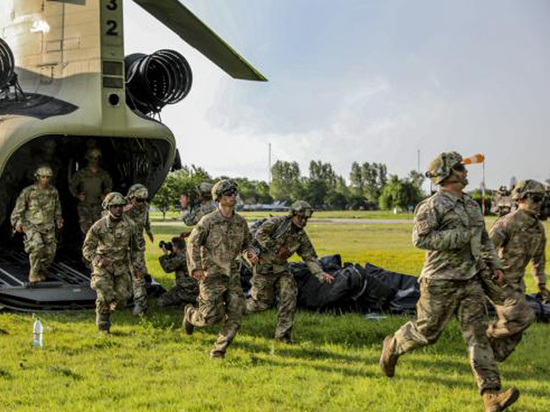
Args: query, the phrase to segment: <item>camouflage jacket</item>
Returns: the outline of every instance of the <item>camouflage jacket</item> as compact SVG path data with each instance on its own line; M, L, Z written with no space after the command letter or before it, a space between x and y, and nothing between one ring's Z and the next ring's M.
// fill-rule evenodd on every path
M159 257L159 262L163 270L167 273L175 272L176 280L176 284L182 285L183 281L190 279L189 274L187 267L187 260L185 251L179 251L166 254L164 254Z
M540 221L534 216L522 210L519 209L498 219L493 226L490 233L490 237L502 262L506 280L513 282L517 282L523 279L526 267L530 261L533 263L532 276L538 284L546 284L545 271L545 254L546 240L544 228Z
M96 204L101 204L102 196L103 196L112 191L112 180L108 173L103 169L99 168L97 172L94 172L87 167L85 167L76 172L71 179L69 187L71 194L75 197L80 193L84 193L86 196L85 203Z
M427 250L421 276L427 278L454 280L467 280L476 275L484 261L492 269L502 269L502 265L489 238L479 206L471 197L465 194L460 198L448 193L440 191L418 205L415 211L413 234L413 242L416 247Z
M128 273L128 268L130 263L135 261L136 253L139 249L137 238L137 232L134 222L125 215L115 225L110 215L106 215L92 225L85 238L82 251L85 259L95 265L96 265L102 256L113 260L113 273L116 274Z
M276 255L280 248L284 246L289 250L289 257L296 252L304 261L310 270L316 277L321 278L323 271L318 261L316 252L306 232L292 224L291 216L277 216L267 220L258 228L254 239L261 249L259 262L256 267L257 271L261 273L266 272L278 272L286 268L288 264L287 259L282 259Z
M187 242L188 267L191 274L197 270L203 270L210 274L220 274L228 276L239 271L236 259L241 253L248 250L253 251L251 244L251 235L247 223L243 217L235 213L229 218L223 216L217 209L216 211L204 216L194 228Z
M212 200L204 204L194 208L188 211L185 211L182 219L185 225L190 226L195 226L200 220L204 216L216 210L217 210L217 206L216 202Z
M136 226L138 234L142 236L144 230L148 235L152 235L149 213L149 207L146 202L142 204L142 207L129 204L127 208L125 206L125 214L133 220Z
M51 185L42 190L37 183L27 187L22 191L17 200L11 215L11 222L12 226L16 226L18 222L22 223L24 232L31 228L40 231L46 231L53 230L58 222L62 221L62 215L61 206L57 189Z

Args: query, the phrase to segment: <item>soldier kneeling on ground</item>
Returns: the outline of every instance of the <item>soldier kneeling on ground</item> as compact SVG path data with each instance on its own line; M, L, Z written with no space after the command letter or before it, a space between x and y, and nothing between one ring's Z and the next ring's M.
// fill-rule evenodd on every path
M161 266L166 273L175 272L175 285L166 293L160 296L156 304L161 307L190 304L195 304L199 293L199 289L197 280L189 276L187 265L186 246L185 240L181 237L174 237L170 243L160 242L160 246L164 254L158 258Z

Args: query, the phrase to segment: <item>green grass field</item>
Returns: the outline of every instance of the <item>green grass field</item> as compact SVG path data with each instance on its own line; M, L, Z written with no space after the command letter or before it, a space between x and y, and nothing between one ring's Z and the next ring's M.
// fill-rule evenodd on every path
M181 309L157 309L152 301L150 315L144 320L133 318L127 309L114 314L112 336L105 338L96 335L93 311L39 314L45 326L44 349L30 347L33 318L30 314L0 313L0 327L9 331L9 335L0 335L0 411L357 411L483 411L468 363L465 345L455 322L451 323L437 344L400 358L396 377L391 380L380 376L378 363L382 339L407 321L408 317L390 317L377 321L367 320L359 315L336 316L298 312L294 333L295 345L275 344L271 338L275 324L275 311L270 311L245 318L241 329L225 360L209 360L208 353L217 335L217 327L198 330L190 338L181 331ZM370 262L390 270L417 275L422 267L423 253L413 248L410 241L411 224L386 224L310 224L308 231L320 255L340 253L345 261ZM522 392L521 399L510 411L550 411L550 370L549 325L535 324L527 332L519 348L501 367L504 384L517 386ZM148 244L147 259L151 273L167 287L173 282L173 274L162 274L156 258L160 255L156 245ZM181 232L185 227L175 223L154 225L155 243ZM533 281L527 278L529 291L534 291Z

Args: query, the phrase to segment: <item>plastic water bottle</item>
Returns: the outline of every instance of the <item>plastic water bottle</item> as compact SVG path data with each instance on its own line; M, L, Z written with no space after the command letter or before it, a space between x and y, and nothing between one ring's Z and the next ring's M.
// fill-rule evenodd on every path
M35 346L39 347L43 347L43 326L39 318L37 318L33 326L33 336L32 345Z

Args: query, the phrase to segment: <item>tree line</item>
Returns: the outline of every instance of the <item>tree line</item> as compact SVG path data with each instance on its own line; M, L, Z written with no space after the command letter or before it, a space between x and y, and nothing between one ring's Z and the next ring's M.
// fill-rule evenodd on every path
M340 210L350 209L357 210L393 209L410 210L426 196L421 188L425 178L422 174L412 170L407 177L403 178L388 173L386 165L381 163L352 162L348 184L345 178L336 173L330 163L312 160L309 165L309 176L303 176L297 162L277 161L271 169L271 183L241 177L230 177L238 184L240 201L246 204L269 204L275 201L283 201L289 204L299 199L308 201L314 208ZM215 181L228 176L213 177L202 168L192 165L170 173L151 203L163 212L177 206L180 195L185 194L193 199L197 198L196 187L203 181Z

